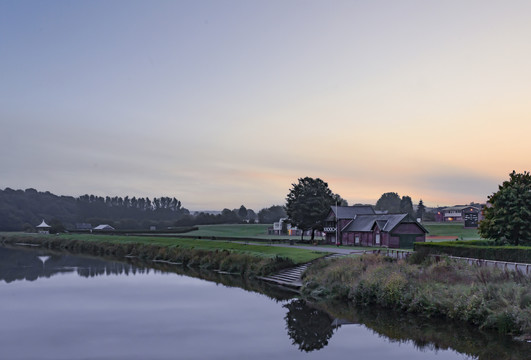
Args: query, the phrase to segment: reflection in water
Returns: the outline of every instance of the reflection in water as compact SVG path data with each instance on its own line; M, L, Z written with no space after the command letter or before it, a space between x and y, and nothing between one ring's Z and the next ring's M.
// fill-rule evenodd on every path
M133 275L153 272L168 273L174 273L209 281L229 287L236 287L263 294L277 301L281 301L293 298L294 292L271 285L270 283L254 281L240 276L232 276L202 269L190 268L168 263L148 262L135 258L128 258L126 263L124 259L104 258L75 255L54 251L24 247L0 247L0 280L8 283L19 280L35 281L40 278L47 278L62 273L75 272L82 277L91 277L109 275Z
M44 266L46 262L46 261L50 259L50 256L38 256L38 257L41 261L43 264L43 269L44 267Z
M149 273L174 273L202 279L229 287L237 287L252 292L264 294L276 301L284 302L283 306L287 311L284 317L286 330L291 341L302 353L325 351L332 337L350 324L362 325L389 342L414 344L417 349L433 352L442 349L451 349L478 359L528 359L531 352L531 344L513 341L512 339L464 325L437 321L379 309L359 309L349 308L342 304L330 305L326 307L309 304L300 299L293 299L294 294L262 282L236 276L223 275L215 272L163 263L146 263L133 258L125 262L114 259L109 261L99 258L72 255L38 249L0 247L0 280L8 283L18 280L26 280L33 281L40 278L48 278L56 274L67 272L74 272L83 277L90 277L121 274L125 275Z
M144 269L137 269L129 264L117 262L111 262L97 258L86 257L82 257L39 249L31 248L9 247L0 247L0 280L9 283L13 281L20 280L34 281L40 278L48 278L56 274L76 271L80 276L87 277L91 277L99 275L122 274L128 274L129 272L144 271Z
M408 343L413 343L416 348L423 351L453 350L483 360L514 359L529 359L531 352L531 344L514 340L490 331L484 331L466 324L442 321L376 308L356 308L348 307L343 304L336 304L328 308L320 308L316 305L311 305L297 298L284 306L288 311L285 317L288 334L301 351L308 352L321 349L326 346L334 333L338 331L340 327L356 324L365 326L380 336L384 336L389 342Z
M390 342L402 343L411 341L419 349L423 351L430 350L434 351L452 349L458 352L484 360L513 359L530 359L531 349L531 344L514 340L510 337L501 335L492 331L485 331L461 322L438 321L408 314L398 313L375 308L366 308L353 311L347 310L350 315L355 314L359 322L379 334L388 338Z
M289 337L293 340L293 344L298 346L299 350L307 352L321 349L327 345L334 332L333 320L329 314L316 308L309 306L304 300L298 299L283 306L288 310L285 317L286 325Z

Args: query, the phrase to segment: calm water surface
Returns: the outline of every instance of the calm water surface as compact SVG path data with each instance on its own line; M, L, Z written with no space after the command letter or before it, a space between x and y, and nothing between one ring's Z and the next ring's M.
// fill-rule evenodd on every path
M426 324L423 320L401 317L383 311L361 312L343 309L335 315L311 306L287 293L263 284L212 273L191 272L184 276L185 269L166 267L164 271L118 262L46 252L42 250L0 247L0 359L274 359L329 359L338 358L381 359L526 359L531 352L529 345L447 324Z

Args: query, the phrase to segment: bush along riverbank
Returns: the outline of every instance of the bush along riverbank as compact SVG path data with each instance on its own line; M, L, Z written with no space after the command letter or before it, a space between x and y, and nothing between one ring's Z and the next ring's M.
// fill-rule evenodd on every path
M143 260L174 263L197 268L225 272L250 277L267 275L288 267L294 266L293 260L287 257L277 256L262 256L220 249L214 249L210 250L185 247L181 247L178 243L166 245L143 243L132 241L93 240L89 241L57 236L14 236L2 236L1 242L7 244L21 244L39 246L53 250L65 251L75 254L82 254L98 256L108 256L116 258L136 258Z
M323 303L341 301L364 307L377 306L418 314L432 318L445 318L468 322L482 328L491 328L516 337L522 340L531 340L531 277L512 272L507 272L497 269L482 267L475 267L445 259L439 262L426 258L420 265L413 262L419 258L414 255L409 262L376 255L366 255L361 257L347 257L338 259L317 261L304 273L302 293L306 299Z

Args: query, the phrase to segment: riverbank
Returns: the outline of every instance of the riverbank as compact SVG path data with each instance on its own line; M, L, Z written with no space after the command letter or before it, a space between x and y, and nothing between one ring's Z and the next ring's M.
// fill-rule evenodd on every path
M505 272L498 269L475 267L445 259L441 261L426 259L420 264L373 255L368 255L361 257L347 257L338 259L319 261L313 264L304 275L302 293L304 298L324 304L339 301L356 306L369 307L378 306L402 312L414 313L431 318L443 318L466 322L485 329L495 329L501 333L518 337L522 340L531 340L531 277L512 272Z
M153 237L77 234L46 235L36 234L10 233L1 233L0 242L8 244L25 244L39 246L50 249L100 256L124 257L179 264L186 266L237 274L250 277L268 275L285 268L291 267L297 264L309 262L325 255L324 253L302 249L274 247L219 241Z

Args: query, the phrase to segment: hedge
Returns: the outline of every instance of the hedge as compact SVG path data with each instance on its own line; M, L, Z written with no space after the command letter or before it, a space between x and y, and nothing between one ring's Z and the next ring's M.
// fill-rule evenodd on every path
M414 250L422 255L441 254L452 255L452 256L492 260L512 262L531 263L531 247L527 246L496 246L493 241L479 240L481 241L459 241L437 242L428 242L422 243L418 242L414 244Z

